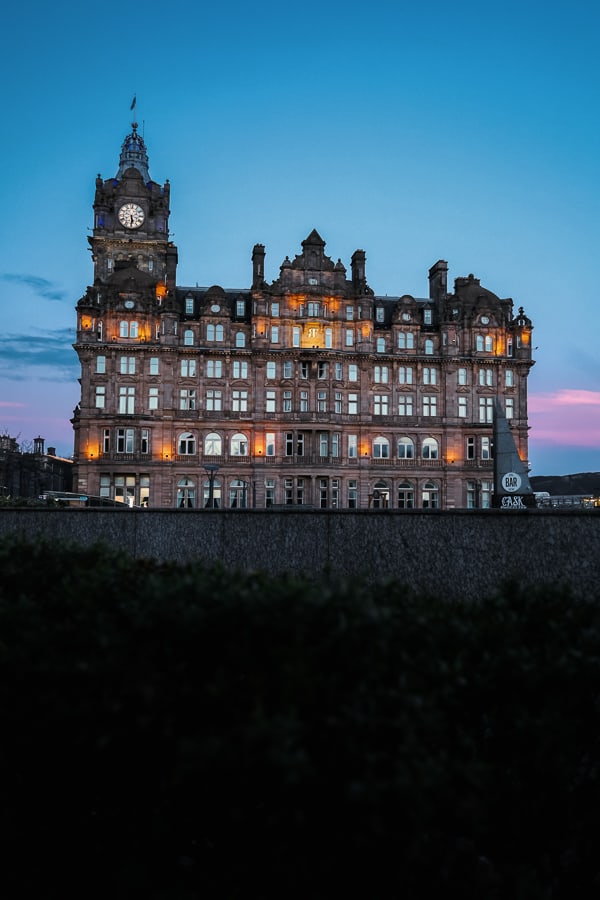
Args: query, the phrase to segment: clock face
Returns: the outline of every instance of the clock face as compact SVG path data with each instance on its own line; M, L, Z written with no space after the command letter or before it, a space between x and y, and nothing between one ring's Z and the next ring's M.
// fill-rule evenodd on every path
M120 208L118 215L119 221L127 228L135 229L140 227L144 220L144 213L142 209L139 205L132 203L127 203Z

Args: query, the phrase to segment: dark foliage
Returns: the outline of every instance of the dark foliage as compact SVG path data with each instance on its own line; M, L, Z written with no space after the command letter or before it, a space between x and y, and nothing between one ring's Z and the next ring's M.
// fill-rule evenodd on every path
M474 900L594 897L600 890L597 838L600 824L600 607L596 601L575 602L563 594L525 593L515 584L476 605L417 597L393 583L378 586L292 580L132 560L109 549L4 542L0 544L0 819L3 854L2 891L5 898L122 897L172 900L257 898L318 899L359 896L377 900L439 896Z

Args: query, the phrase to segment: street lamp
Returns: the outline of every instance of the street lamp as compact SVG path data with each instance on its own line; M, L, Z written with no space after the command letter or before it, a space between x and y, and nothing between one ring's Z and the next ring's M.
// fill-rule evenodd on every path
M214 487L215 473L220 469L219 465L215 464L207 464L203 467L207 473L209 477L209 493L208 504L209 508L214 508Z

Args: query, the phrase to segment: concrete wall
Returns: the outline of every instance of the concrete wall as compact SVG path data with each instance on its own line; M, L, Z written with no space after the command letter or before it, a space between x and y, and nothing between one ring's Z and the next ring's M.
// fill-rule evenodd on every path
M320 574L324 569L339 577L364 576L374 583L394 578L417 589L452 599L488 596L504 580L514 578L525 584L568 584L576 596L600 595L600 510L567 511L537 510L520 513L491 510L465 511L406 511L212 510L28 509L0 510L0 535L17 534L36 539L66 540L88 545L100 541L135 556L185 562L193 560L218 561L231 568L303 575Z

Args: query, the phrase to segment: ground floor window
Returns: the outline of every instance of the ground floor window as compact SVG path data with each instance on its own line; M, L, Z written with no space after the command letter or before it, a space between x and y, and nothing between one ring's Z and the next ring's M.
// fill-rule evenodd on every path
M410 509L414 508L414 487L410 482L406 481L399 484L398 489L398 508L403 509Z
M430 480L423 485L422 494L422 508L439 508L439 486Z
M230 485L229 494L229 502L230 508L247 508L248 504L248 482L240 480L233 480Z
M380 480L374 484L371 499L372 497L372 507L375 509L385 509L390 507L390 491L387 482Z

